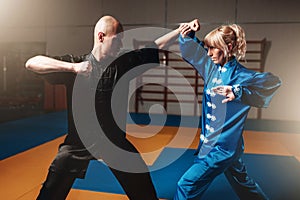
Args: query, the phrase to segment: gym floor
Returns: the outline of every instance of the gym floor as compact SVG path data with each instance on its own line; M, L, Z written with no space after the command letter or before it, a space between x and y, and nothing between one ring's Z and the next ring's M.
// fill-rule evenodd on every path
M46 176L49 165L54 157L58 146L63 140L66 135L62 135L41 144L5 158L0 161L0 169L1 173L0 180L0 195L1 199L10 200L30 200L35 199ZM244 132L245 148L245 154L252 154L259 155L291 157L297 160L297 171L300 172L300 133L291 133L247 130ZM178 127L170 126L161 127L153 126L145 128L145 132L140 134L144 134L144 138L139 138L135 137L135 126L129 123L127 126L128 133L127 137L137 148L141 153L157 150L157 154L143 158L149 166L153 165L165 148L186 148L179 142L175 142L169 143L178 131ZM107 192L101 192L92 190L72 189L67 199L72 200L108 199L109 200L125 200L129 199L124 194ZM193 150L197 147L200 129L197 129L198 133L191 144L188 148ZM162 129L153 137L147 137L147 134L158 129ZM188 132L196 129L189 127L184 127L183 131ZM181 135L178 141L184 140L185 135ZM38 134L44 134L42 128Z

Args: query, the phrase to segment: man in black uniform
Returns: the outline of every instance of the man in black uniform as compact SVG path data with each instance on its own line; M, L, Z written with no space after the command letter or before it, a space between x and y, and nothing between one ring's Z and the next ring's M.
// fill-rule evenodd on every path
M129 82L124 89L117 102L113 106L122 104L119 111L124 123L119 127L114 118L112 109L112 96L114 88L117 83L123 75L133 68L148 63L152 63L152 67L159 65L154 63L159 63L158 52L158 48L164 48L178 37L181 30L185 29L189 29L189 25L182 26L156 40L146 48L125 53L119 56L117 54L122 46L121 42L123 29L119 21L111 16L104 16L99 20L95 26L94 35L94 46L90 54L78 57L70 55L52 58L44 56L36 56L30 59L26 63L26 68L39 74L49 82L53 84L65 84L67 93L68 133L64 142L60 145L59 150L49 169L46 181L44 182L37 199L42 200L62 200L66 198L76 178L84 178L86 170L90 160L101 158L106 163L121 185L129 199L134 200L153 200L158 198L147 167L137 150L126 138L125 130L126 122L127 103ZM88 126L84 127L86 131L80 132L75 126L77 122L74 117L74 87L76 80L77 74L82 74L87 76L81 76L82 80L86 81L94 93L95 110L97 119L103 133L99 133L98 137L93 138L93 130ZM131 158L121 158L119 154L110 153L107 145L107 141L119 148L128 152L135 153L135 157ZM129 169L123 170L114 166L116 162L121 162L126 166L138 166L142 169L136 172ZM84 134L92 137L88 143L81 139ZM104 137L109 140L105 140L97 139Z

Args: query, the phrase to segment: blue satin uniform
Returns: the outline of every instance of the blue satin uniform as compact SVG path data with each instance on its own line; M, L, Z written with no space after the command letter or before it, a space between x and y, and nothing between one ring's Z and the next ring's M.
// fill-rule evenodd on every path
M189 36L184 38L180 36L179 40L182 57L195 68L202 77L204 81L204 87L202 105L202 119L201 123L202 127L199 147L197 150L197 156L194 163L180 179L174 199L178 200L189 199L200 199L203 194L215 177L224 172L226 177L240 199L268 199L256 182L248 176L245 166L241 158L244 148L242 133L243 133L245 121L251 106L260 107L266 107L270 104L271 99L275 92L281 84L280 79L272 74L267 72L263 73L256 72L248 69L243 66L234 58L229 61L223 66L214 64L203 45L195 36L193 31ZM221 103L225 97L215 93L212 88L221 85L231 85L236 98L228 103Z

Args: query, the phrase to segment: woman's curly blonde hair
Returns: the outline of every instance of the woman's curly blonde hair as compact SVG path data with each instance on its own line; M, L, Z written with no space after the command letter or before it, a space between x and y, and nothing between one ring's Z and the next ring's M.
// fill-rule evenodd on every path
M204 42L206 46L215 47L223 51L226 58L230 58L230 57L234 56L239 60L245 57L246 49L246 44L245 33L243 29L243 28L236 24L231 24L229 25L223 25L215 29L206 35L204 39ZM232 45L232 49L230 51L228 47L229 43L230 44Z

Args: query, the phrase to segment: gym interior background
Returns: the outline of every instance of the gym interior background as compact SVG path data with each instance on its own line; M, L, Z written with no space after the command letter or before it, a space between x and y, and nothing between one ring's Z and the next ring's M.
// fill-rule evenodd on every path
M85 1L77 0L66 0L62 1L56 0L49 1L45 0L26 0L22 1L14 0L1 0L0 5L0 25L1 29L0 38L1 49L0 54L0 87L1 99L7 94L14 95L32 96L35 90L38 97L43 98L43 89L37 80L28 81L27 73L24 69L24 61L29 57L38 53L53 55L61 55L69 53L76 55L87 53L91 50L93 40L92 35L94 25L98 18L105 14L110 14L116 17L123 23L126 30L141 27L163 27L172 29L182 22L198 18L203 26L198 36L200 39L213 28L224 23L238 23L245 29L247 40L261 40L266 38L267 44L264 70L269 71L279 76L283 83L273 100L269 108L262 111L262 119L294 121L300 122L298 98L298 92L299 80L298 75L300 70L298 53L299 49L300 15L298 11L300 3L296 0L279 1L265 0L256 0L252 1L244 0L191 0L184 2L177 0L146 0L142 1L136 0L89 0ZM1 100L1 104L6 101ZM61 109L59 105L57 109Z
M300 141L298 140L300 132L300 106L299 102L300 70L300 36L300 2L296 0L192 0L185 1L177 0L52 0L0 0L0 121L2 125L15 121L52 114L63 113L66 107L63 85L51 86L24 68L24 63L29 57L39 54L57 55L70 54L78 55L89 53L93 43L93 27L97 20L105 14L113 15L122 22L126 31L133 30L138 28L155 27L170 29L177 27L179 23L198 18L201 24L201 31L196 35L202 40L204 35L217 26L225 23L239 23L245 30L247 40L264 45L262 49L254 50L259 52L259 58L249 58L245 66L252 65L250 59L258 60L259 70L272 72L280 77L282 81L282 85L277 92L268 109L254 110L249 114L249 127L252 123L262 127L271 127L273 132L281 132L283 140L292 135L294 139L287 141L287 146L293 146L293 156L300 161ZM178 111L177 102L169 101L157 94L156 99L163 98L159 102L147 100L147 93L140 90L138 96L130 97L129 113L147 113L150 106L158 103L165 107L167 102L167 110L154 109L155 114L165 113L176 116L184 112L184 116L199 116L199 108L193 109L196 102L184 104L183 109ZM147 32L141 36L140 41L149 39ZM259 143L260 137L253 137L253 144ZM6 129L2 129L0 135L5 135L4 131L11 131ZM192 81L202 78L192 76ZM6 161L8 157L3 156L1 162ZM1 145L7 142L3 136ZM126 45L134 45L133 41ZM275 144L273 148L281 148ZM165 61L164 54L161 59ZM152 74L150 78L156 76Z

